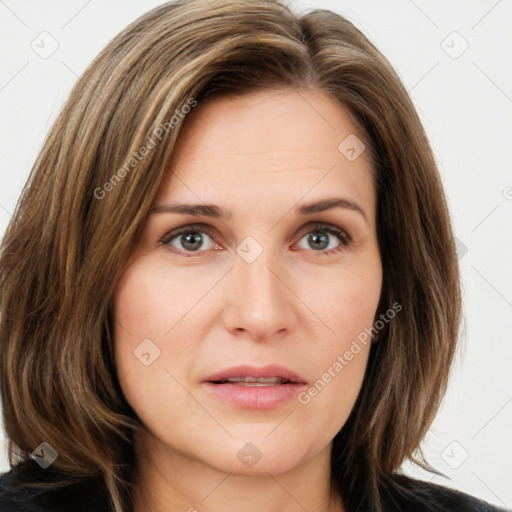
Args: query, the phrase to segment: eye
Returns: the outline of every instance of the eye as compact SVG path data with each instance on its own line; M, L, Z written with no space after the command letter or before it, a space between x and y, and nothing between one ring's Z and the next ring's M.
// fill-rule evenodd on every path
M201 224L183 226L168 233L159 241L173 252L186 256L193 256L193 253L199 253L211 250L222 250L222 247L216 243L213 239L212 229L207 225ZM322 223L317 223L306 225L306 229L301 231L306 234L302 236L301 241L305 239L312 249L316 256L324 255L337 252L350 245L352 241L349 235L343 230L333 225ZM337 238L337 244L331 238ZM205 240L209 241L204 248Z
M350 245L352 241L349 235L343 230L333 225L322 223L317 223L313 225L308 225L306 235L301 240L301 241L305 239L307 244L312 247L316 257L317 256L334 253L337 252ZM336 237L338 243L331 238Z
M211 231L208 226L200 224L198 225L189 225L167 233L160 241L164 245L174 252L184 253L191 252L205 252L200 250L204 246L205 240L209 238L210 242L204 250L210 250L213 248L217 250L222 248L213 241Z

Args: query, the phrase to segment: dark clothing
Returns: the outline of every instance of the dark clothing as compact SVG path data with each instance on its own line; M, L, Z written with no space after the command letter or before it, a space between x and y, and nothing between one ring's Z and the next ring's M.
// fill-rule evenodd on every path
M59 474L49 469L41 469L34 461L25 461L0 477L0 512L108 512L108 501L106 489L101 480L89 478L67 486L63 488L46 491L35 488L20 487L20 481L45 482L51 481ZM504 512L506 511L463 493L438 485L401 476L397 478L404 487L412 491L413 495L428 494L436 509L452 512ZM419 498L410 497L394 492L385 495L385 512L423 512L427 510Z
M0 477L0 512L108 512L108 500L106 490L101 480L90 479L83 479L65 487L48 490L34 487L38 484L54 482L58 479L59 474L50 468L43 469L31 459L18 465ZM21 482L35 484L31 487L20 486Z

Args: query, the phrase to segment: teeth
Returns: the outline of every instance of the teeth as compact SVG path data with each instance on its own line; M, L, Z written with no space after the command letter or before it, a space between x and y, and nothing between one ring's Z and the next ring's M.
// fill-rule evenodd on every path
M282 384L288 381L279 377L257 378L248 376L246 377L232 377L218 381L221 383L227 383L225 382L235 383L240 385L253 386L266 386L277 385Z

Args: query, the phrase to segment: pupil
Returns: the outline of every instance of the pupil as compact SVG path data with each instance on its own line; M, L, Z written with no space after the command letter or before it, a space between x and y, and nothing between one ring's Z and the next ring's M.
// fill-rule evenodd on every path
M197 245L197 242L201 242L201 234L188 234L185 236L185 240L182 244L185 249L194 250L198 249L200 245Z
M327 235L323 234L318 234L318 232L310 234L310 241L314 242L316 245L319 241L322 246L320 249L324 249L328 244L328 239ZM317 244L317 248L319 248L318 246Z

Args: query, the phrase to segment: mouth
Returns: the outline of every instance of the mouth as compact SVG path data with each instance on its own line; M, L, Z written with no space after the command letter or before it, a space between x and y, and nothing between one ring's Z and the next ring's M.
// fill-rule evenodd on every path
M215 373L204 378L204 382L211 382L217 384L225 384L229 383L239 385L261 385L270 386L287 384L306 383L305 379L291 370L283 366L275 364L271 364L261 367L246 365L235 366Z
M252 387L256 387L271 386L287 384L293 383L293 381L284 378L278 377L260 378L248 376L246 377L230 377L225 379L219 380L212 382L215 384L232 384L241 386Z
M245 366L234 367L217 373L204 379L203 384L206 390L220 400L233 406L248 409L268 409L280 406L294 398L307 384L303 378L290 370L278 365L269 365L260 368Z

